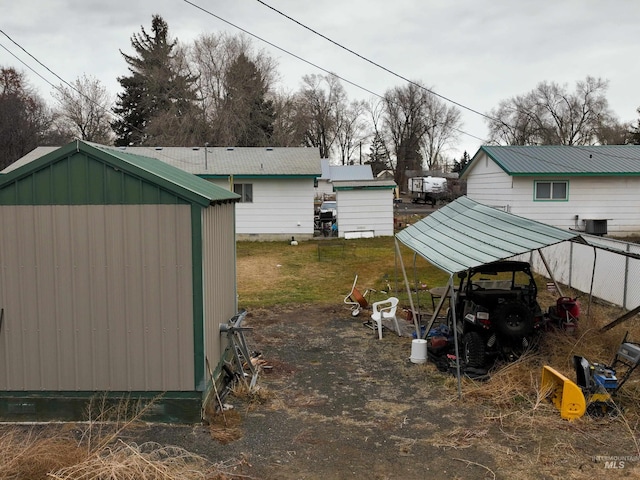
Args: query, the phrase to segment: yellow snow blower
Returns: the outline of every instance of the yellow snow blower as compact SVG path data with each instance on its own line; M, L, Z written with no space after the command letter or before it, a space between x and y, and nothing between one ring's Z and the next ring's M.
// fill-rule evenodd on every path
M574 365L576 373L576 379L575 383L556 370L549 366L543 366L541 388L560 412L562 418L570 420L582 417L586 413L591 416L616 416L620 411L612 398L640 363L640 345L626 341L626 334L624 339L613 359L610 366L595 363L591 364L583 357L574 355ZM616 371L620 366L624 369L622 375L618 378Z

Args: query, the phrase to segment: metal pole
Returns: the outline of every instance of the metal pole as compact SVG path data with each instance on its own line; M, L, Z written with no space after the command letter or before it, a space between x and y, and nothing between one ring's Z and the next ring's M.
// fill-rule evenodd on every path
M540 249L537 249L537 250L544 265L550 277L554 284L556 289L560 296L560 297L564 297L563 293L559 285L555 279L553 273L548 264L545 257Z
M450 307L452 315L454 332L453 333L454 341L454 345L456 360L456 374L457 380L458 398L461 399L461 377L460 370L459 347L458 340L457 321L457 317L455 305L455 300L454 296L455 294L453 282L453 273L449 279L448 285L448 289L451 296L450 299Z
M592 275L590 287L589 297L589 301L587 311L587 318L590 319L590 309L592 300L593 288L597 256L597 249L594 245L593 249L594 253L594 258L592 270Z
M416 332L416 338L421 338L420 332L420 328L416 312L414 305L409 283L408 280L404 264L399 247L397 239L394 239L396 252L397 257L400 259L400 263L407 292L409 299L414 325Z

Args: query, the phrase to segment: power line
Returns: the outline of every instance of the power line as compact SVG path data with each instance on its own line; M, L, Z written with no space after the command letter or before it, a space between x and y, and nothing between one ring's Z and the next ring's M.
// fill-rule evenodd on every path
M290 51L233 23L189 0L183 0L184 2L205 13L223 22L272 47L315 68L343 81L376 97L385 100L384 96L371 90L340 75L316 64ZM428 91L433 94L457 105L463 106L435 93L423 86L407 80L411 83L419 87ZM457 128L455 130L465 135L484 142L484 139ZM480 115L487 116L466 107L462 107Z
M34 69L20 58L8 49L7 47L0 43L0 46L17 60L30 70L48 84L54 88L57 88L51 82Z
M305 29L326 40L338 47L379 68L390 74L419 88L423 89L436 96L459 107L492 121L496 122L500 122L500 120L492 117L436 92L435 91L417 83L398 73L362 55L315 30L277 9L267 4L261 0L255 0L259 3L300 26Z
M72 85L65 80L54 72L14 40L6 33L0 28L0 32L15 45L35 61L58 79L63 83L81 95L85 96L87 98L83 93L78 90ZM60 91L60 88L54 85L39 74L29 67L33 71L44 80L54 88Z
M0 32L4 35L31 58L66 85L68 86L83 97L90 103L97 107L102 111L121 121L133 131L144 134L144 131L137 127L127 122L124 117L116 114L93 100L57 74L28 51L1 29ZM30 70L55 89L66 95L66 93L60 86L56 86L12 52L5 46L0 43L0 46ZM171 160L171 157L162 153L161 155Z
M421 88L442 99L487 119L505 126L511 128L511 126L500 119L487 115L438 93L405 77L362 55L297 20L283 12L269 5L262 0L255 0L259 3L280 15L295 23L305 29L326 40L336 46L377 67L388 73L397 77L419 88ZM460 132L473 137L484 142L484 140L460 130ZM607 156L618 158L628 158L624 156L610 155ZM575 146L587 150L589 146ZM537 159L543 162L550 163L549 161L542 159Z
M0 28L0 33L1 33L31 58L53 75L64 84L83 97L87 101L97 107L103 112L115 118L122 119L116 115L110 110L99 104L92 99L73 85L61 77L24 48L5 32ZM66 91L58 85L55 85L17 56L3 45L0 44L2 47L24 65L37 75L48 84L63 95L67 95Z

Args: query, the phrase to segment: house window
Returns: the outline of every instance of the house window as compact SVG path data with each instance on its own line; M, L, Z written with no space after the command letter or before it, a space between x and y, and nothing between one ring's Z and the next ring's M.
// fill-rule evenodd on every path
M235 193L241 196L240 203L252 203L253 199L252 184L248 184L234 183L234 193Z
M534 189L534 199L542 201L564 201L568 200L568 181L536 181Z

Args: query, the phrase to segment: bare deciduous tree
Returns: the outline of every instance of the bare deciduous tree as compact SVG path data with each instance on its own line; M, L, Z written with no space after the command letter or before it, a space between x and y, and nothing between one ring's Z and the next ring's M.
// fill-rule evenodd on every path
M113 98L98 79L84 75L73 82L70 87L62 85L52 92L52 96L58 101L59 105L55 122L61 130L68 131L76 138L97 143L108 144L113 142L114 136L110 125L111 109L113 102Z
M347 98L346 93L338 78L329 74L323 76L314 74L303 76L303 86L299 93L300 108L298 112L299 120L307 125L305 133L305 143L309 146L320 148L321 158L329 158L338 133L338 119L344 116L347 105Z
M460 122L460 113L456 107L448 107L428 89L416 81L402 87L396 87L386 92L383 99L382 130L382 137L387 138L392 146L396 165L395 178L397 185L405 185L409 171L421 171L423 166L432 167L440 161L446 147L455 141Z
M29 86L23 73L11 68L0 68L0 169L4 168L12 163L39 145L47 143L47 135L51 126L52 116L41 97Z
M424 159L423 162L428 170L442 170L446 161L444 157L448 147L457 141L460 125L461 127L461 114L459 109L453 106L448 106L445 102L434 95L430 94L425 103L425 115L428 120L423 138L421 142L421 147Z
M300 146L304 145L305 133L307 125L303 115L300 114L301 103L297 94L284 92L277 92L273 97L273 102L275 117L273 126L274 130L272 140L274 146L281 146L285 147Z
M616 120L609 110L605 94L608 87L607 81L589 76L583 81L578 81L574 92L569 92L566 85L562 86L554 82L541 82L529 93L499 102L499 106L488 114L495 120L488 120L491 141L499 144L518 145L587 145L600 142L599 134L605 133L606 127L615 127Z
M232 36L226 33L203 35L197 38L188 53L192 71L195 77L205 121L209 127L208 142L212 144L227 145L235 143L235 138L229 127L229 97L232 92L235 105L249 105L254 101L255 93L251 93L251 89L245 89L246 99L238 98L243 89L238 88L239 64L251 65L251 69L246 69L248 73L260 77L253 83L260 86L260 97L266 102L277 103L272 90L277 77L277 63L263 51L255 51L249 38L245 35ZM246 124L246 129L251 129L248 113L250 109L244 108L246 115L233 119L234 130L241 124Z
M354 162L352 158L357 152L358 156L357 164L362 162L361 148L362 144L369 135L367 129L364 116L366 109L364 101L352 101L345 110L338 110L336 113L337 122L336 129L337 133L336 144L341 164L344 165Z

